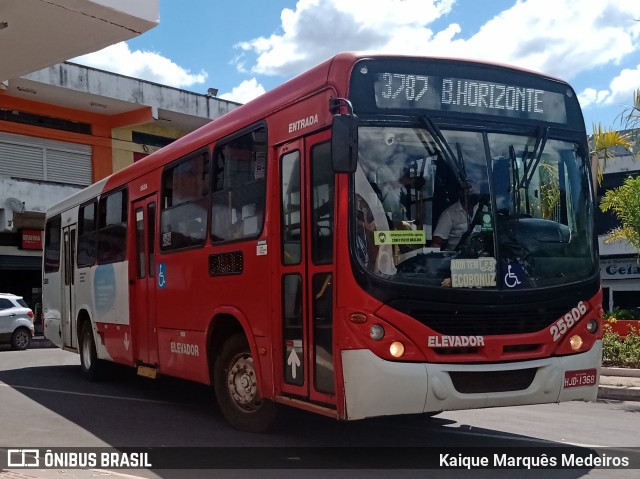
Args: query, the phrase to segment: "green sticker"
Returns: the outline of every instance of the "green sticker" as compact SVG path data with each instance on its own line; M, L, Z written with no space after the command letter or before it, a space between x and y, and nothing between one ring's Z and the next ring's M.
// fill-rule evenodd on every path
M426 244L426 236L424 231L420 230L399 230L395 231L376 231L374 234L374 241L375 245L383 245L406 244L422 245Z

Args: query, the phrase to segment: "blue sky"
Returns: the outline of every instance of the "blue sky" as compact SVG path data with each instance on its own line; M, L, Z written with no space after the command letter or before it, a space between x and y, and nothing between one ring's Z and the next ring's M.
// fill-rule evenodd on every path
M584 111L587 131L596 123L615 128L621 127L617 117L631 105L633 91L640 88L640 0L634 0L332 0L239 0L225 1L203 0L160 0L160 25L137 38L73 60L79 63L200 93L211 87L219 89L219 97L244 103L340 51L358 50L482 59L540 71L569 82L579 95Z

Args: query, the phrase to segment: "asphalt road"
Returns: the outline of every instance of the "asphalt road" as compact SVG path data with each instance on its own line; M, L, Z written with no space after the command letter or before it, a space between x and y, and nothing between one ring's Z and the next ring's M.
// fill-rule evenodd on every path
M553 453L555 446L575 447L578 452L596 451L600 455L629 457L632 465L640 464L640 402L600 400L594 403L570 403L441 413L433 418L422 416L392 417L353 422L342 422L283 407L277 426L269 434L249 434L233 430L224 421L208 387L165 377L155 381L135 376L131 370L114 367L104 382L86 383L80 376L78 355L55 349L36 349L13 351L0 347L0 449L17 448L68 448L72 451L95 447L130 448L135 451L146 451L152 447L156 462L184 454L182 461L204 460L208 468L216 461L226 469L200 470L178 470L159 468L106 470L96 467L81 470L62 467L47 470L19 469L0 471L0 479L119 477L171 478L220 477L298 478L303 477L456 477L549 477L570 478L585 477L639 477L640 469L594 469L590 467L563 469L527 469L499 468L468 471L441 465L427 470L434 452L461 452L465 458L469 451L463 448L490 448L482 451L530 451L534 457Z

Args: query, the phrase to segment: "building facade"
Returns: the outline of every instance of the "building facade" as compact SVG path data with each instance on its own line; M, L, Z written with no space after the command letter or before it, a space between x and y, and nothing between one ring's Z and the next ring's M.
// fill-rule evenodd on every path
M596 211L596 218L595 225L598 236L601 274L603 291L603 306L606 311L613 311L619 309L626 309L637 310L640 314L640 258L639 253L628 241L619 241L611 243L606 242L607 234L621 224L615 215L611 212L603 213L598 207ZM597 193L597 205L599 206L601 197L609 190L621 186L626 178L640 176L640 161L624 151L617 151L617 155L612 158L607 159L606 164L601 160L600 164L603 174Z
M235 108L238 104L212 97L65 62L8 81L0 92L0 291L21 294L34 309L40 301L42 247L45 211L60 200L128 165L176 139Z

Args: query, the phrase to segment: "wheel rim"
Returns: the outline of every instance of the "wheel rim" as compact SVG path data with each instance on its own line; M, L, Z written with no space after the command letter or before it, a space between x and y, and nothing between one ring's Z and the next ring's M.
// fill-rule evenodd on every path
M262 401L257 397L257 381L252 357L248 353L243 353L237 355L231 360L227 375L227 385L230 396L234 404L241 410L245 412L252 412L257 410L262 405Z
M28 346L29 342L29 335L24 331L20 331L16 333L16 345L20 348L25 348Z
M87 371L91 368L92 359L91 354L91 340L90 333L88 332L83 335L82 350L82 363Z

